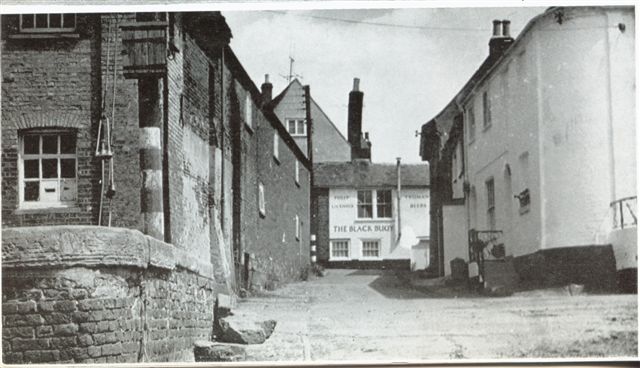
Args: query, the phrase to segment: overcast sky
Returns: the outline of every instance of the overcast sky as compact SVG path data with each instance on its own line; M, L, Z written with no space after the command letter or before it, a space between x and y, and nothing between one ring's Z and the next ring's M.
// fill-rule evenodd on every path
M346 137L348 96L354 76L361 79L360 87L364 94L363 131L369 131L372 144L372 159L376 162L394 162L396 157L402 157L403 162L419 162L419 139L414 132L443 108L471 76L487 55L493 19L508 19L512 21L512 36L516 36L531 18L544 11L544 8L519 7L515 8L448 8L345 10L223 11L233 33L232 48L258 87L263 82L264 74L269 74L274 87L274 97L286 87L290 55L295 59L294 73L300 75L301 83L310 85L311 95Z

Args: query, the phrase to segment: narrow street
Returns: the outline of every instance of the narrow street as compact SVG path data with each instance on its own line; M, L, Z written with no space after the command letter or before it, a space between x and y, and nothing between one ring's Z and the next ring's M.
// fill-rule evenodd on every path
M272 336L263 345L249 345L247 351L249 360L278 361L340 361L345 360L401 362L424 360L556 357L637 356L637 295L551 295L538 292L501 298L478 297L456 298L435 298L424 292L407 288L392 271L352 270L328 270L325 277L287 285L277 290L241 300L236 309L258 313L263 317L277 320L277 325Z

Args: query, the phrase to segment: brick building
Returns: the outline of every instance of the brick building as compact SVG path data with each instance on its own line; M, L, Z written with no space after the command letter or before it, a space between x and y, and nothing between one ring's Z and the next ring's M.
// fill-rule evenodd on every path
M196 13L52 14L3 15L2 20L2 117L3 357L5 363L66 362L121 362L190 360L193 340L212 338L213 306L218 293L233 294L242 287L261 287L296 279L309 262L309 162L273 112L265 108L261 94L229 47L231 32L219 12Z

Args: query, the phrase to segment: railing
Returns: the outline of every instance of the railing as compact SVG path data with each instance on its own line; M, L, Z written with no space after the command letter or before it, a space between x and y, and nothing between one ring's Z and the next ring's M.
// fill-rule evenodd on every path
M624 198L611 202L610 207L613 212L613 225L612 223L614 229L623 229L626 227L637 227L637 219L636 215L637 211L637 196L633 196Z
M476 261L477 262L487 260L495 260L504 259L505 255L505 248L502 240L503 232L500 230L491 230L481 231L473 229L469 231L469 258L471 262Z
M504 233L500 230L486 230L482 231L471 229L469 232L469 263L476 263L478 268L478 272L481 279L479 280L484 280L485 275L484 268L484 264L486 260L502 260L506 257L505 247L502 238Z

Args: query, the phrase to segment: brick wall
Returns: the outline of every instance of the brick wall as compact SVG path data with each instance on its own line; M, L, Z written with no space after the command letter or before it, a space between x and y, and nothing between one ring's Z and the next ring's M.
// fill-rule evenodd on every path
M316 236L316 254L318 262L327 262L329 259L330 244L329 229L329 190L322 188L314 188L312 192L312 209L314 225L314 229Z
M134 15L130 14L105 14L100 16L101 22L101 85L107 88L105 95L106 116L111 119L113 116L112 127L114 173L116 193L110 205L105 200L103 217L107 215L110 208L113 226L137 229L141 229L140 212L140 194L141 182L139 152L138 95L137 80L123 78L122 33L118 25L135 20ZM115 105L113 99L113 68L115 64L116 70L116 78ZM101 88L93 91L95 99L102 100ZM111 54L107 65L107 52ZM117 60L114 65L114 53ZM98 193L100 188L95 188ZM97 125L95 128L97 136Z
M289 281L298 279L302 270L308 266L310 259L310 186L309 170L300 162L299 185L295 181L295 162L302 158L294 153L295 143L288 144L284 141L286 133L278 121L272 122L265 120L259 120L258 132L258 180L264 184L266 214L258 217L258 228L259 240L250 252L255 254L254 265L256 271L254 277L256 283L270 284ZM277 161L273 156L274 134L278 134L279 144L279 152ZM299 240L295 236L295 215L298 215L301 224Z
M94 139L94 126L99 116L98 102L95 98L94 91L99 88L99 56L97 52L99 43L98 18L92 15L77 16L77 39L14 39L18 32L18 15L7 15L2 17L2 181L2 225L7 226L25 226L45 222L53 224L89 224L95 222L97 211L97 185L99 164L93 159ZM75 128L77 133L78 177L78 199L76 207L62 210L34 211L18 209L18 129L48 127Z
M106 269L71 268L63 270L42 269L31 272L3 272L3 357L5 363L105 363L151 361L191 361L193 342L197 340L210 340L213 320L214 287L211 280L185 271L164 271L160 270L134 271L127 269Z
M41 227L37 228L18 228L3 232L3 258L7 263L2 272L3 294L2 316L3 359L4 363L102 363L156 361L193 361L192 348L195 340L210 340L212 334L213 308L216 292L215 282L204 272L196 269L188 254L171 251L174 247L151 239L135 231L119 229L97 231L90 227ZM56 265L42 266L55 257L63 259ZM23 248L18 252L12 249L19 242ZM72 263L64 262L68 255L73 257ZM97 254L101 256L97 263L92 256Z

